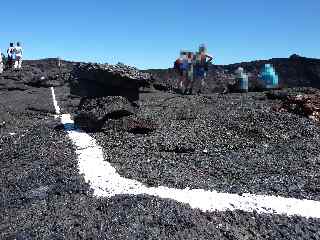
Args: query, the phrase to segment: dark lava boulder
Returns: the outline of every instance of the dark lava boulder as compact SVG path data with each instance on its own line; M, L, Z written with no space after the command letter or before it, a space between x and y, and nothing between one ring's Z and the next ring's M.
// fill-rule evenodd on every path
M117 119L134 114L135 110L134 106L125 98L121 96L110 96L106 97L97 97L89 98L91 97L82 98L78 107L78 110L74 118L76 126L84 130L89 131L100 131L107 120L112 119Z
M147 73L142 73L136 68L127 66L123 64L112 65L106 64L87 64L79 63L73 72L73 78L71 82L71 94L78 95L84 97L93 97L116 96L124 96L130 100L134 101L139 99L139 86L146 86L151 79L151 75Z
M27 60L23 62L22 69L18 71L11 69L7 69L0 76L0 89L9 90L25 90L31 87L56 87L65 85L69 81L70 75L73 69L73 63L61 60L59 65L59 60L56 58L50 58L52 59L32 60Z
M266 97L271 100L282 100L284 101L291 97L294 97L298 95L315 94L316 94L320 93L320 90L315 88L307 87L299 87L295 88L287 88L275 90L270 90L265 92Z
M167 84L163 83L154 83L153 86L156 90L163 91L169 91L171 88L171 86Z
M294 113L303 116L307 117L315 121L320 122L320 93L316 94L311 94L292 96L288 96L283 102L281 106L276 110L281 111L286 111Z
M313 88L294 88L290 89L285 89L267 92L266 93L267 98L273 100L281 100L280 104L273 106L273 110L281 112L285 111L300 115L311 119L315 121L320 122L320 90Z

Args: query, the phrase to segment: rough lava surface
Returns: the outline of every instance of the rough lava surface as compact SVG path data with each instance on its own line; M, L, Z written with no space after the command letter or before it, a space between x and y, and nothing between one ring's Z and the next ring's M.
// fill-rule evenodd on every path
M139 71L136 68L127 66L123 64L119 63L117 65L101 64L89 64L79 63L74 69L72 73L72 78L70 79L71 93L84 97L92 97L115 96L123 96L133 101L139 99L139 86L149 86L151 79L151 75L148 73L143 73Z
M320 220L316 219L269 214L248 213L240 211L214 212L202 212L175 201L142 195L138 196L119 195L111 198L96 198L78 170L75 150L59 121L54 118L55 112L49 87L55 86L56 97L63 113L70 113L75 118L80 111L90 111L99 117L107 115L102 126L99 130L90 133L103 149L105 160L110 162L122 176L140 181L149 186L168 186L178 188L200 188L232 193L247 193L275 195L320 201L320 126L318 122L303 115L288 111L279 111L274 107L284 104L285 99L271 96L318 94L319 89L291 89L284 93L253 92L246 95L213 93L209 94L184 96L170 92L159 91L152 88L140 93L139 101L122 104L106 104L119 101L120 97L99 97L93 101L81 101L81 96L71 93L71 81L75 78L73 72L78 63L64 62L58 69L55 59L26 62L22 72L6 72L0 78L0 239L214 239L320 239ZM117 105L127 110L131 115L108 115L118 110Z

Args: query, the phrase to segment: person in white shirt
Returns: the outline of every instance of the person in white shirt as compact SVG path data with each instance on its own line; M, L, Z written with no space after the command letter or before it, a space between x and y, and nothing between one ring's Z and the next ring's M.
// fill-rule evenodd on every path
M15 63L14 64L14 68L17 69L21 69L22 61L22 48L20 42L17 42L17 46L14 49L14 51L16 55Z
M15 63L14 68L17 69L21 69L22 64L22 60L23 50L21 46L20 42L17 42L17 46L16 46L14 51L15 53Z
M12 68L14 63L14 57L15 49L13 43L10 43L10 47L7 50L7 58L8 56L7 63L7 68Z
M3 72L3 66L4 68L3 63L3 62L1 50L0 51L0 74L4 73Z

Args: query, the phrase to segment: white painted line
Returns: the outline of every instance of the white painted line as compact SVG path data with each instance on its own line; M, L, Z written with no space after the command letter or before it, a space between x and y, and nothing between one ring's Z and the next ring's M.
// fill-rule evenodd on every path
M84 174L85 181L89 182L94 191L94 195L100 197L110 197L121 194L137 195L144 194L161 198L170 199L183 203L188 204L193 208L199 209L203 211L213 211L242 210L248 212L258 211L258 213L281 214L290 216L295 215L305 217L320 218L320 202L311 200L301 200L297 199L272 196L248 194L238 195L239 194L220 193L213 191L208 191L200 189L177 189L165 187L147 187L137 181L121 177L111 165L111 164L104 160L102 149L97 145L95 140L84 132L70 129L66 131L76 148L76 152L78 156L80 174ZM69 114L60 115L62 124L72 124L74 123ZM55 102L55 96L52 88L53 98ZM58 109L55 104L56 110Z
M60 107L59 107L57 102L56 99L54 91L54 89L55 88L51 87L52 99L53 97L53 102L55 109L57 115L60 115Z

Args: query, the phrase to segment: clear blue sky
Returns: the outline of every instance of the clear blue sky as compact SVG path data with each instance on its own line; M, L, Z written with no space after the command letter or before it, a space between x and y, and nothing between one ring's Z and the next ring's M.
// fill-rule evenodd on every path
M120 61L130 65L134 65L141 69L152 68L165 68L170 67L181 49L196 50L200 43L207 43L209 52L215 56L215 64L225 64L258 59L266 59L274 57L287 57L294 52L304 56L320 58L320 0L245 0L241 1L189 0L163 0L159 1L145 0L124 0L120 1L98 0L56 0L52 1L18 0L17 1L1 1L0 49L4 50L10 41L21 41L25 49L25 59L34 59L60 56L65 59L78 61L114 63Z

